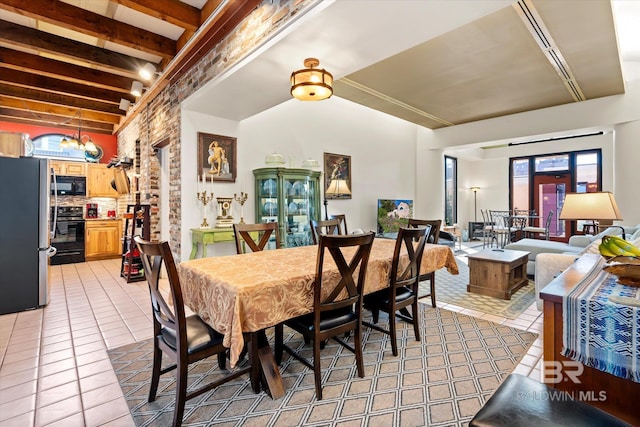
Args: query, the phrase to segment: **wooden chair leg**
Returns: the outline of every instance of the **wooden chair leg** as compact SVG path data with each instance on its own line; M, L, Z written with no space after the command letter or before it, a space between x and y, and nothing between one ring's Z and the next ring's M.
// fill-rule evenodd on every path
M355 332L354 337L354 343L356 362L357 366L358 374L360 378L364 378L363 350L362 349L362 325L360 325Z
M218 365L220 370L225 370L226 368L227 351L220 353L217 354L218 361Z
M314 374L315 387L316 391L316 396L318 400L322 400L322 393L321 374L320 351L320 339L314 339L313 341L314 348L313 352Z
M420 336L419 327L420 322L419 313L419 309L418 302L417 298L415 298L413 303L412 304L412 311L413 325L416 342L421 340Z
M430 287L431 299L432 307L435 308L436 306L436 301L435 282L435 272L430 273Z
M388 327L390 338L392 349L392 353L394 356L398 356L397 340L396 333L396 319L395 312L393 308L391 308L388 313L389 323Z
M176 385L176 399L175 404L173 426L177 427L181 426L183 417L186 398L188 366L186 361L177 360Z
M153 362L152 371L152 375L149 394L148 401L151 402L155 401L158 387L161 367L162 355L161 351L157 345L156 338L154 338Z

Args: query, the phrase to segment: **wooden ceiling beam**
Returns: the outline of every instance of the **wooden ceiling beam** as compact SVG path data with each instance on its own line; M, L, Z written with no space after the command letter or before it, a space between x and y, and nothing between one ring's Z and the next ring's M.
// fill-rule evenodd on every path
M133 79L108 73L101 71L67 63L31 54L0 47L0 67L8 68L21 71L36 73L60 79L89 85L124 93L129 93Z
M200 25L205 22L214 11L219 7L223 0L208 0L203 6L199 13L200 13L199 24ZM193 36L195 32L187 29L179 38L177 41L177 49L180 51Z
M42 113L71 118L78 114L79 108L59 106L37 101L21 99L17 99L4 95L0 95L0 105L5 107L37 113ZM120 116L113 114L82 110L81 116L84 123L85 120L94 121L116 124L120 122Z
M76 31L132 48L159 56L169 61L176 53L176 41L142 29L63 2L58 0L1 0L0 8L17 14L40 20L72 30Z
M124 6L142 13L170 23L192 32L196 31L200 24L200 10L178 0L110 0L113 2Z
M137 78L139 69L144 65L145 61L126 55L100 48L91 46L83 43L6 21L0 20L0 41L6 45L35 53L44 53L75 61L83 62L99 70L132 78Z
M104 102L109 102L114 103L119 102L119 97L127 99L131 102L135 102L136 98L129 93L123 94L123 93L97 87L89 86L82 84L58 79L38 74L28 73L19 73L7 68L0 67L0 82L4 82L9 84L65 95L69 95L86 99L91 99Z
M10 85L4 83L0 83L0 95L4 95L16 99L27 99L55 105L69 106L78 108L84 111L88 110L113 114L121 116L125 116L125 111L119 109L119 104L109 103L92 100L71 96L47 92L41 90Z
M40 126L49 126L68 130L72 133L77 131L80 123L77 119L69 120L59 116L41 113L33 113L28 111L5 108L0 106L0 120L18 123ZM113 124L89 121L83 119L81 125L82 132L87 131L104 134L113 134Z

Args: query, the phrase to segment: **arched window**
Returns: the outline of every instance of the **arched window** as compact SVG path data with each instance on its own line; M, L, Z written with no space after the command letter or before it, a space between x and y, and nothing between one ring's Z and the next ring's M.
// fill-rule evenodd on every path
M57 159L81 161L86 161L87 158L84 150L67 147L61 147L61 142L65 135L52 133L50 134L44 134L33 138L33 156L38 157Z

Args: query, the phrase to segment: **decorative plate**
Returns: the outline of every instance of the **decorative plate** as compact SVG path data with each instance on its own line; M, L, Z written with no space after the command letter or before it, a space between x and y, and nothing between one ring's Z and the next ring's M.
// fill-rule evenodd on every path
M305 187L303 182L301 181L295 181L292 187L293 193L296 195L301 195L305 194Z
M277 185L276 181L273 179L269 179L265 181L263 185L263 189L266 194L274 194L276 193Z
M267 201L263 206L263 213L266 215L272 216L277 214L277 204L274 202Z
M103 157L104 153L101 147L97 145L96 146L97 152L93 153L89 151L85 151L85 157L87 161L97 163Z

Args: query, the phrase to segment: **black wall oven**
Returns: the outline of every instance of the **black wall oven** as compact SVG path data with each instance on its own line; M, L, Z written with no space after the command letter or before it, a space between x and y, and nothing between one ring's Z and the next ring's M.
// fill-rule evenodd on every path
M85 221L83 217L83 206L61 206L57 208L57 219L55 229L55 233L51 241L51 245L57 249L57 253L50 259L50 265L56 265L83 262L85 261ZM51 207L51 222L53 219L56 207Z

